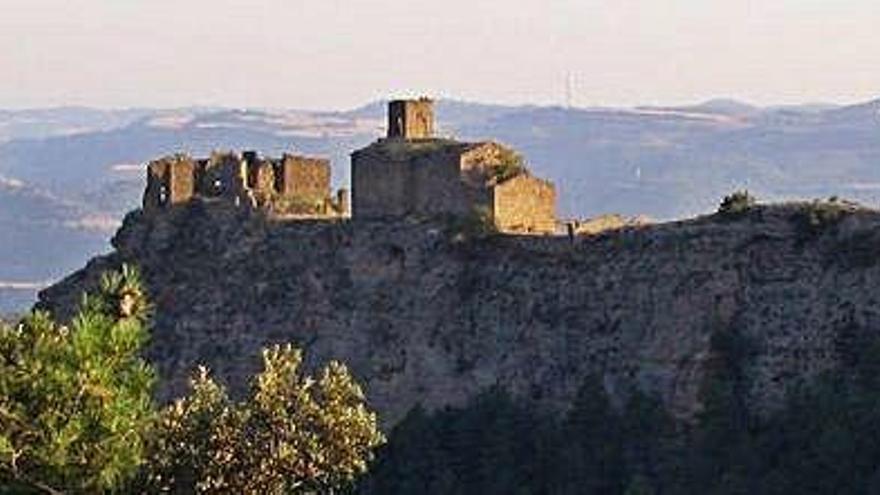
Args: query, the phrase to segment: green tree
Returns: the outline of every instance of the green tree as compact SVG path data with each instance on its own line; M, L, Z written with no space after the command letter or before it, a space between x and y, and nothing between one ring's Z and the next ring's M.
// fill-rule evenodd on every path
M301 372L302 352L289 345L271 347L263 352L264 370L254 379L252 396L246 401L234 402L203 368L192 379L192 394L176 402L163 411L156 431L151 440L148 485L152 490L180 493L326 493L346 486L366 470L374 449L385 441L378 428L376 415L367 409L361 389L342 364L333 361L321 370L317 378L306 377Z
M84 296L78 313L68 325L58 325L46 312L34 312L17 325L0 327L0 488L20 493L95 492L114 490L142 464L144 448L143 434L153 416L151 397L154 380L153 369L138 356L147 338L146 324L149 312L137 270L126 266L120 272L106 273L96 294Z

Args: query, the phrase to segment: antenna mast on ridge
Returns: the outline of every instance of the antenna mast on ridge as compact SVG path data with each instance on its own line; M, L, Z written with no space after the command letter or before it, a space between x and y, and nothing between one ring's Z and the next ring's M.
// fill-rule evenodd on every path
M565 104L567 109L573 108L574 88L575 81L574 74L569 71L566 75L566 85Z

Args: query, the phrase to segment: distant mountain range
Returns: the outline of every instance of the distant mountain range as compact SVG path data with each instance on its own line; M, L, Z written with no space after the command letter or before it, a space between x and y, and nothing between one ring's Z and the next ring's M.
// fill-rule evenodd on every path
M557 182L561 215L569 217L588 217L604 213L643 214L656 219L680 218L711 211L726 192L746 187L762 199L779 200L837 195L876 206L880 201L880 100L849 106L819 104L761 108L733 100L714 100L693 106L618 108L517 107L450 101L438 102L439 133L467 139L496 139L522 151L535 172ZM33 299L32 286L57 278L78 267L96 253L108 249L108 240L123 214L139 205L145 161L178 150L201 155L215 149L255 149L269 155L292 150L331 158L337 186L349 182L348 154L384 133L385 102L376 102L348 112L321 112L211 108L103 110L74 107L0 112L0 312L21 309Z

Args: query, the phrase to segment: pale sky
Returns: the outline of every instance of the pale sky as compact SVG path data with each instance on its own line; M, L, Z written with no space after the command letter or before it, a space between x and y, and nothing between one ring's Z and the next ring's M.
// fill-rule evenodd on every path
M581 106L689 103L716 97L734 97L758 104L814 102L855 102L880 96L880 0L368 0L0 0L0 108L82 105L106 107L216 105L235 107L277 107L344 110L380 98L423 94L488 102L551 104L564 102L566 73L574 74L574 103Z

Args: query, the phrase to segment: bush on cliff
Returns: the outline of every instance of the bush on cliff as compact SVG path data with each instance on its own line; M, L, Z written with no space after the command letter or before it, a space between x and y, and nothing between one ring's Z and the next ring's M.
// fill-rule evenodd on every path
M156 433L150 439L150 457L147 484L152 491L182 493L330 493L349 484L366 470L374 448L385 441L378 428L376 415L365 407L363 392L343 365L334 361L321 370L317 380L301 374L302 352L289 346L273 346L263 352L264 370L254 379L252 396L247 402L232 402L224 390L202 369L191 379L192 395L176 402L162 412Z
M481 206L473 207L466 215L456 215L450 216L447 220L447 232L450 237L458 241L469 239L479 239L488 237L498 233L498 229L495 223L493 215L489 208Z
M106 273L96 294L84 297L76 317L67 325L58 325L45 313L37 312L23 319L19 325L0 328L0 489L16 493L72 491L96 493L111 489L136 472L143 459L143 433L153 415L151 396L154 379L153 369L138 356L147 335L146 327L148 308L136 270L125 267L121 273Z
M813 201L801 207L797 212L796 217L801 233L806 236L816 236L821 234L828 229L834 226L849 212L851 205L841 201L835 197L831 197L827 201L819 200Z
M756 199L746 190L739 191L736 191L729 195L724 197L718 209L718 214L729 216L736 216L744 213L756 205Z

